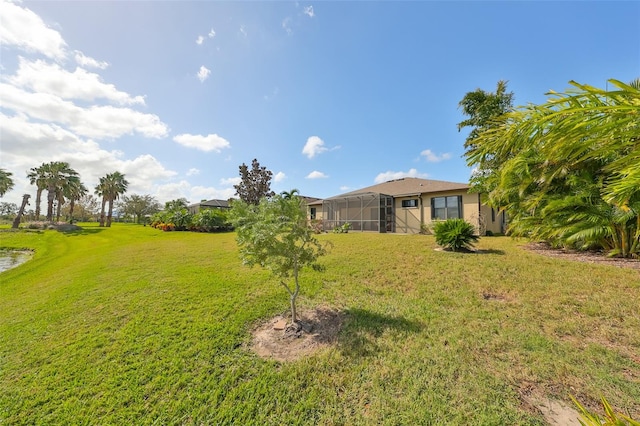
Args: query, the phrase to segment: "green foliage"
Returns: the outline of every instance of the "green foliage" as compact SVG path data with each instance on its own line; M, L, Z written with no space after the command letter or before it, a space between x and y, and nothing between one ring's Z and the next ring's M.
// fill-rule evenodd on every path
M437 244L446 249L454 251L471 250L475 242L479 240L479 236L475 235L475 227L463 219L449 219L444 221L439 221L434 224L433 230Z
M256 158L252 162L251 171L244 162L239 168L241 182L234 186L237 195L243 202L254 205L258 205L263 197L270 198L276 194L270 188L270 184L273 173L264 166L261 167ZM289 195L293 195L298 190L294 189Z
M7 171L4 169L0 168L0 197L4 196L3 195L14 187L14 182L12 178L11 179L12 173Z
M111 225L114 201L126 192L129 182L125 179L125 175L118 171L115 171L100 178L98 185L95 188L95 194L102 197L101 211L100 216L100 226L110 227ZM105 207L108 203L108 210L105 223Z
M326 254L326 247L316 239L307 224L306 207L302 198L295 195L289 196L277 195L269 199L263 197L257 206L240 200L233 201L229 217L237 232L237 240L244 263L251 266L258 265L269 270L277 277L290 296L293 323L297 322L296 299L300 289L299 274L304 267L311 267L317 270L321 268L316 259ZM293 276L293 286L286 281Z
M119 208L121 208L124 214L131 216L134 218L135 223L140 223L143 218L148 215L152 215L156 213L160 210L161 206L155 197L148 194L143 195L133 194L129 196L124 195L119 204Z
M228 210L224 209L203 209L194 216L192 222L192 229L201 232L215 232L228 231L232 229L231 225L228 218Z
M606 399L603 396L601 400L605 414L603 419L596 413L589 411L583 406L572 396L571 398L580 411L581 415L581 419L578 420L582 426L640 426L640 422L637 421L626 415L616 413Z
M477 150L477 138L486 130L503 126L505 114L513 110L513 92L507 92L507 81L498 81L495 93L487 92L479 88L472 92L468 92L459 103L459 107L467 118L458 124L458 132L467 126L472 128L465 142L466 155ZM493 189L491 180L488 179L504 159L497 156L485 157L482 162L478 163L470 180L471 191L481 193L485 193Z
M53 221L54 217L54 201L58 203L57 219L59 219L60 211L62 205L65 201L65 196L72 199L77 199L87 191L81 183L77 172L70 167L69 163L54 161L55 162L44 163L40 166L31 169L27 175L31 183L37 185L36 209L36 220L38 220L40 212L41 194L46 188L47 192L47 221Z
M598 248L609 250L610 254L625 257L637 256L640 250L640 147L638 143L640 132L640 90L615 80L609 80L615 89L608 91L572 82L574 89L563 93L551 92L549 100L544 104L525 107L504 115L503 125L484 129L474 141L474 147L466 153L468 165L480 167L499 158L499 166L486 176L489 205L504 208L510 216L512 235L546 240L555 245L581 249Z
M345 222L344 224L334 227L333 232L334 233L340 234L341 233L348 233L349 229L351 228L351 224L349 222Z

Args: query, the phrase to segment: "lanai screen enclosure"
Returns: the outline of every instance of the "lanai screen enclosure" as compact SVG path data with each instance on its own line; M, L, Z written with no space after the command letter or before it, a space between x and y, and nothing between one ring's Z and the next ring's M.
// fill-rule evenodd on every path
M346 196L339 196L323 200L322 209L323 229L327 230L331 230L346 223L351 223L351 230L360 231L370 231L383 233L388 232L395 232L395 223L393 197L379 193L369 192L353 194Z

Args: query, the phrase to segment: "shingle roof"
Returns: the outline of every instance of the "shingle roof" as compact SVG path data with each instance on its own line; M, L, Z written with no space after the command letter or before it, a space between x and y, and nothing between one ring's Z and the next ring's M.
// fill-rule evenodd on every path
M468 184L434 180L406 177L363 188L336 196L330 198L337 198L366 193L378 193L396 197L419 194L441 192L457 190L468 190L469 186Z
M214 200L210 200L203 202L197 203L190 206L191 207L199 206L202 207L211 207L226 208L230 207L227 200L223 200L213 199Z

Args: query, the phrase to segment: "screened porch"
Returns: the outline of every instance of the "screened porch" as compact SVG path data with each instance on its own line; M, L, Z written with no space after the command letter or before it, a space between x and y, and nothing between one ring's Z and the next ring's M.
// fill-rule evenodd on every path
M323 228L326 231L330 231L339 226L349 223L352 231L367 231L384 233L387 232L395 232L395 225L393 197L387 195L371 192L365 192L356 194L344 195L323 200L322 208Z

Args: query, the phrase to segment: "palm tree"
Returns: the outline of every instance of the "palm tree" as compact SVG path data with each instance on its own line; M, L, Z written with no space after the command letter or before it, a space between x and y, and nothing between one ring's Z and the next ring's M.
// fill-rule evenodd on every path
M112 173L111 173L100 179L99 183L96 187L96 194L103 197L100 221L100 226L105 226L104 215L106 202L109 206L106 221L106 226L110 228L112 219L113 205L114 201L118 199L120 195L125 193L128 186L128 182L125 178L125 175L117 171Z
M80 180L79 177L75 176L69 180L63 190L63 196L70 200L70 208L69 213L70 221L73 222L73 216L75 204L76 201L79 200L88 193L88 190Z
M71 168L67 162L51 162L46 165L45 179L48 196L47 221L53 221L53 205L55 200L64 202L61 194L64 187L71 178L79 176L77 172Z
M4 169L0 169L0 197L1 197L7 192L13 188L14 184L12 177L11 179L12 173L8 172Z
M30 169L26 177L30 179L30 184L34 185L35 184L37 188L35 212L35 220L38 221L40 214L41 196L44 189L46 189L46 184L45 177L47 166L44 162L40 167L35 167Z
M99 184L95 188L95 194L101 198L101 210L99 222L99 227L104 227L105 223L105 208L107 201L107 181L106 177L101 177L99 180Z
M480 165L487 159L500 158L500 165L491 174L491 189L488 193L489 205L503 206L511 217L510 233L544 239L555 244L579 248L600 247L607 249L611 255L634 256L640 252L640 168L639 123L637 118L640 111L640 89L616 80L610 80L614 90L604 90L571 82L575 89L564 93L552 92L550 100L540 105L533 105L508 113L505 125L484 130L477 137L475 150L466 152L468 165Z
M289 191L282 191L280 195L285 199L289 200L293 198L294 196L298 196L300 193L300 191L299 190L294 188L295 189L293 189Z

